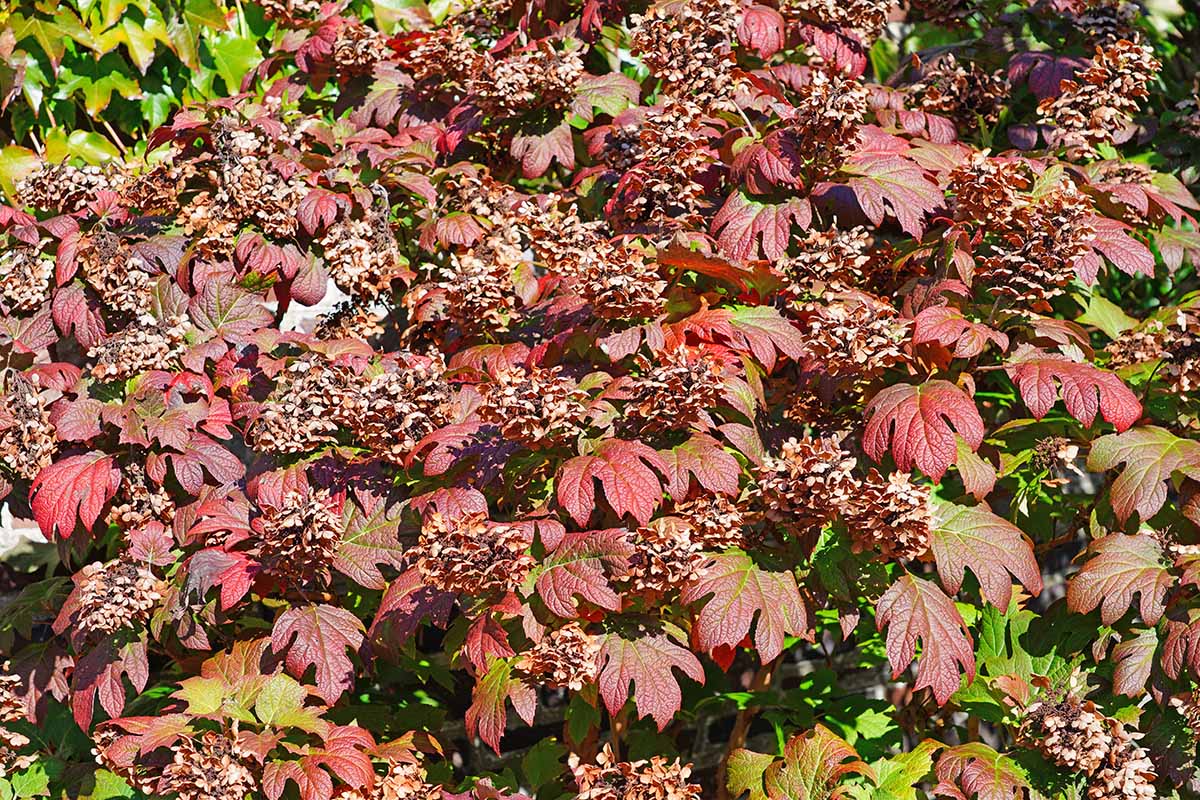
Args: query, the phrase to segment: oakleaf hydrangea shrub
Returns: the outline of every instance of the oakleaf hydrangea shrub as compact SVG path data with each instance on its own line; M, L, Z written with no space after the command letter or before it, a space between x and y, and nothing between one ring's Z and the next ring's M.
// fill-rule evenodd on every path
M270 53L232 97L184 107L129 155L100 166L48 159L19 170L0 216L0 491L13 517L33 519L46 541L5 564L0 636L0 796L165 797L183 800L618 800L884 798L1111 800L1200 797L1200 313L1195 182L1200 148L1197 11L1111 0L700 0L262 5Z

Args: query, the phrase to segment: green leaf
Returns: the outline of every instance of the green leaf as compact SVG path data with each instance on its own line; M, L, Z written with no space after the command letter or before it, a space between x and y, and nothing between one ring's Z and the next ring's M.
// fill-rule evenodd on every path
M917 796L916 786L932 771L933 765L932 755L943 746L939 743L931 740L924 740L912 751L899 754L889 759L879 761L872 765L878 774L875 789L871 796L872 800L916 800Z
M208 43L218 72L225 83L227 92L236 93L240 88L242 79L263 60L255 38L241 37L229 33L215 38Z
M60 128L47 132L45 140L46 159L54 163L72 157L77 157L91 164L100 164L119 158L120 152L113 143L100 134L93 131L76 130L68 134Z
M197 676L189 679L183 683L174 696L188 703L187 713L201 716L211 714L217 711L222 707L225 696L225 687L222 681L217 679Z
M522 770L529 788L535 791L559 777L563 770L562 759L567 753L567 749L553 739L543 739L533 746L522 759Z
M1078 317L1076 321L1082 324L1091 325L1101 330L1111 339L1116 339L1123 333L1137 326L1137 321L1128 315L1118 306L1098 294L1092 294L1089 298L1085 313Z
M113 800L117 798L132 798L136 795L134 789L122 778L107 770L100 769L93 773L94 786L90 794L81 796L81 800Z
M254 711L259 720L266 725L279 728L294 727L303 730L313 731L320 727L321 719L317 710L307 708L303 705L308 692L296 680L285 674L280 673L272 677L263 687L255 703Z
M6 195L10 198L14 196L15 183L35 169L40 162L39 156L30 149L14 145L9 145L0 150L0 183Z
M194 69L200 66L199 48L201 36L205 30L225 31L226 23L224 10L213 0L187 0L181 14L172 17L167 22L167 37L171 47L185 66Z

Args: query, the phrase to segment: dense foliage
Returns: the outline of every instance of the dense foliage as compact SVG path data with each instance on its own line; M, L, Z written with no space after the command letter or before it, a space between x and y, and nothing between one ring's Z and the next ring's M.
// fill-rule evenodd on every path
M3 38L9 142L0 164L9 204L0 207L0 497L49 540L4 566L0 621L0 796L177 797L182 800L504 798L825 800L1200 797L1200 242L1192 190L1200 148L1200 17L1170 4L1093 0L762 0L339 3L122 0L14 7ZM706 756L711 723L721 752Z

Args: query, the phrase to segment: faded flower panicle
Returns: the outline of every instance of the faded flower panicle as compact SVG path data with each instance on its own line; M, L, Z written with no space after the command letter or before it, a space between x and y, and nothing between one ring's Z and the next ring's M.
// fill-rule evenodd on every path
M1162 360L1155 373L1175 392L1184 394L1200 390L1200 317L1180 309L1170 321L1152 320L1133 330L1127 331L1105 348L1110 355L1109 368L1116 369Z
M80 249L79 258L83 274L90 285L97 291L105 305L113 309L130 314L145 314L151 306L154 280L150 267L143 258L131 252L128 244L112 232L102 230L84 239Z
M1147 45L1122 39L1105 47L1098 46L1089 66L1076 74L1074 78L1062 80L1060 95L1042 100L1038 107L1044 122L1056 126L1051 137L1055 143L1090 154L1096 144L1122 142L1135 114L1139 111L1138 100L1149 96L1148 88L1162 66Z
M1060 470L1065 469L1072 465L1078 457L1079 447L1065 437L1059 436L1041 438L1036 444L1030 461L1037 469L1046 470Z
M587 302L597 316L608 319L657 317L665 305L664 292L667 284L659 276L656 266L634 250L613 242L603 233L603 222L584 222L579 218L577 208L571 205L562 210L554 202L544 211L528 203L521 208L530 246L539 262L550 272L561 277L569 290Z
M482 421L498 425L503 438L534 448L554 447L574 440L584 431L588 414L588 394L579 389L575 381L561 374L561 368L513 367L498 372L491 382L481 385L483 400L478 412Z
M743 506L726 496L718 494L703 494L676 504L672 513L690 527L689 538L702 549L708 551L719 551L734 548L748 549L755 541L748 527L753 520Z
M652 5L645 14L631 16L632 52L640 58L651 74L661 82L663 94L690 96L702 107L710 108L724 100L725 105L736 84L735 75L736 65L732 45L741 15L741 4L735 0L684 0L678 3Z
M55 164L43 161L29 174L16 183L16 206L43 209L52 209L61 213L72 213L82 209L95 200L100 192L108 191L119 192L125 179L123 172L112 168L89 165L77 167L65 161Z
M25 703L19 693L22 687L22 681L19 676L6 673L9 666L6 662L0 669L0 778L4 778L28 767L37 760L36 754L21 755L17 752L30 745L30 738L8 728L3 723L20 721L26 718Z
M952 195L956 220L981 223L1003 230L1014 225L1013 214L1018 207L1024 204L1023 193L1033 185L1034 176L1028 164L1022 160L990 158L982 153L974 153L962 164L956 167L949 175L949 189Z
M1142 12L1137 3L1124 0L1081 0L1067 5L1063 15L1073 29L1081 34L1092 44L1103 46L1109 46L1120 40L1139 42L1140 33L1135 22Z
M839 510L853 541L853 547L856 552L878 550L886 559L908 559L920 557L928 550L932 518L930 500L932 494L929 485L913 483L908 473L895 472L885 479L873 468L865 479L858 483L847 504Z
M387 775L377 779L371 787L357 790L345 788L334 794L334 800L442 800L445 796L441 786L428 783L426 769L419 763L389 763Z
M711 427L712 421L709 412L723 402L725 365L708 354L681 346L656 353L652 359L639 356L636 361L640 371L632 380L630 395L623 408L624 418L647 433L668 430L681 430L691 427L705 429Z
M468 514L452 520L435 511L425 518L417 545L407 552L408 560L416 564L426 584L445 591L476 596L513 591L519 587L535 564L534 559L526 552L531 543L531 534L522 528L489 521L483 513Z
M387 45L387 37L378 31L357 21L341 26L333 45L333 61L339 71L349 75L370 73L378 62L388 59L392 51Z
M121 558L105 563L95 562L85 566L73 577L75 588L73 594L76 607L71 616L73 629L85 634L106 635L125 628L133 627L149 618L153 609L162 598L160 581L146 568ZM69 603L64 612L70 609Z
M348 338L368 341L382 334L385 330L382 324L383 316L377 312L354 301L344 301L336 306L333 310L319 317L312 333L319 339L328 340Z
M449 24L431 31L425 31L412 34L401 43L397 59L399 67L410 75L417 84L431 83L438 87L455 84L462 86L468 85L488 66L490 55L475 49L461 24Z
M132 531L142 527L153 520L169 525L174 517L175 504L166 488L148 481L143 467L138 462L131 462L123 468L121 485L105 520L111 525L115 525L124 531Z
M661 518L628 534L628 540L633 546L634 552L630 558L627 572L620 577L621 582L628 584L631 593L649 596L665 596L679 591L682 587L703 575L706 560L702 546L691 538L691 528L680 520Z
M369 301L382 294L387 296L391 282L405 272L405 266L385 211L381 213L378 208L371 208L363 218L341 218L323 232L318 240L323 250L325 263L332 278L340 289L353 297Z
M564 108L574 97L579 80L586 74L579 48L573 47L559 50L544 40L530 49L521 51L502 59L487 61L470 87L473 101L489 116L503 117L519 115L539 107Z
M268 18L279 20L297 20L314 18L322 6L321 0L256 0L257 5L263 8Z
M288 490L278 506L267 505L262 508L262 516L256 521L260 554L269 572L277 576L293 579L302 584L313 582L328 583L331 575L330 569L344 532L342 517L327 489L311 489L307 491Z
M349 430L359 444L386 460L399 463L410 453L420 440L438 428L450 422L450 388L442 378L445 368L440 359L430 359L400 351L395 362L390 361L359 376L347 379L338 390L332 410L333 418Z
M792 107L782 112L785 136L782 140L792 160L802 161L809 165L807 172L823 175L834 171L854 152L860 141L859 127L870 104L871 92L860 80L842 73L806 66L799 73L803 80L796 88Z
M846 230L832 228L825 230L811 230L795 244L800 253L779 263L777 267L788 280L790 294L801 298L822 294L827 287L847 288L863 284L868 276L873 258L871 251L873 237L865 228L859 226Z
M232 736L208 731L197 737L183 737L174 747L172 762L163 768L156 792L163 795L174 794L180 800L242 800L257 789L257 781L250 769L253 757L243 750Z
M823 26L829 26L848 29L857 33L868 41L872 41L879 36L892 9L897 4L892 0L783 0L780 10L787 16Z
M257 222L268 236L284 238L294 235L298 227L297 214L300 201L308 192L308 188L298 176L286 180L271 168L269 157L275 147L261 132L245 128L234 117L223 117L212 124L212 142L215 153L215 164L212 176L219 189L213 196L216 220L226 219ZM295 133L286 133L283 138L294 137Z
M1182 697L1172 697L1169 703L1183 718L1194 742L1200 747L1200 689L1193 689L1190 693Z
M595 764L584 764L576 754L570 756L569 763L579 790L575 800L693 800L701 797L702 787L689 782L692 764L683 765L678 758L673 763L660 756L654 756L650 759L631 762L616 761L610 745L605 744L603 750L597 755Z
M557 629L550 631L543 639L521 655L514 667L515 671L533 684L553 689L565 688L579 692L584 686L595 683L599 670L600 638L586 632L578 622L572 621Z
M54 259L42 256L41 251L47 240L39 240L37 246L8 240L0 254L0 308L11 314L36 311L48 299L54 267Z
M186 348L185 334L189 326L186 316L176 316L160 321L148 314L142 314L132 324L89 349L87 355L96 362L91 368L91 374L98 381L126 380L149 370L177 371L181 360Z
M835 379L847 379L857 383L867 381L908 359L902 347L908 337L910 321L903 319L891 304L863 292L847 292L825 298L822 302L805 303L795 312L800 320L803 340L801 360L807 368Z
M1064 179L1056 188L1035 201L1023 203L1014 209L1009 224L996 230L983 255L976 258L976 273L978 281L994 293L1031 306L1033 310L1048 308L1048 299L1063 293L1066 286L1076 277L1078 261L1090 251L1096 232L1089 219L1094 212L1089 201L1071 182Z
M989 128L995 125L1008 97L1009 87L1002 71L988 72L973 62L961 63L950 52L932 63L921 66L920 79L907 88L921 110L943 115L953 120L961 134L978 130L981 123Z
M303 453L334 442L338 426L331 414L340 393L341 379L321 355L310 353L297 358L277 376L275 389L250 428L250 439L258 450L286 453Z
M784 443L778 456L768 456L758 470L758 487L768 519L802 529L820 526L831 520L844 508L857 489L857 482L852 473L856 460L836 442L830 439L792 438Z
M518 316L517 298L513 282L515 270L527 261L518 228L506 225L501 221L483 241L464 253L450 253L448 267L440 271L438 286L444 291L446 299L446 316L457 325L467 331L494 330L505 331Z
M0 466L27 480L33 480L42 469L50 464L57 446L54 426L51 422L49 412L35 384L16 372L9 372L6 376L0 372L0 389L4 390L0 402Z
M1156 773L1146 751L1135 743L1140 734L1130 733L1119 720L1106 716L1091 701L1083 700L1069 689L1058 696L1035 702L1025 709L1020 736L1035 746L1053 763L1083 773L1087 778L1087 799L1092 800L1132 800L1158 797L1154 784Z

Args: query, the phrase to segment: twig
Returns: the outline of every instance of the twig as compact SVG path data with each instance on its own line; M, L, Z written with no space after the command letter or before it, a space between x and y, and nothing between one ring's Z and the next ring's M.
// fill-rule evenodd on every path
M745 744L750 725L760 709L755 706L748 706L738 712L725 752L717 768L716 776L717 790L717 800L729 800L726 778L728 770L728 763L732 753ZM783 655L781 654L770 662L760 666L750 684L749 691L755 693L764 691L770 684L774 674L782 660Z

